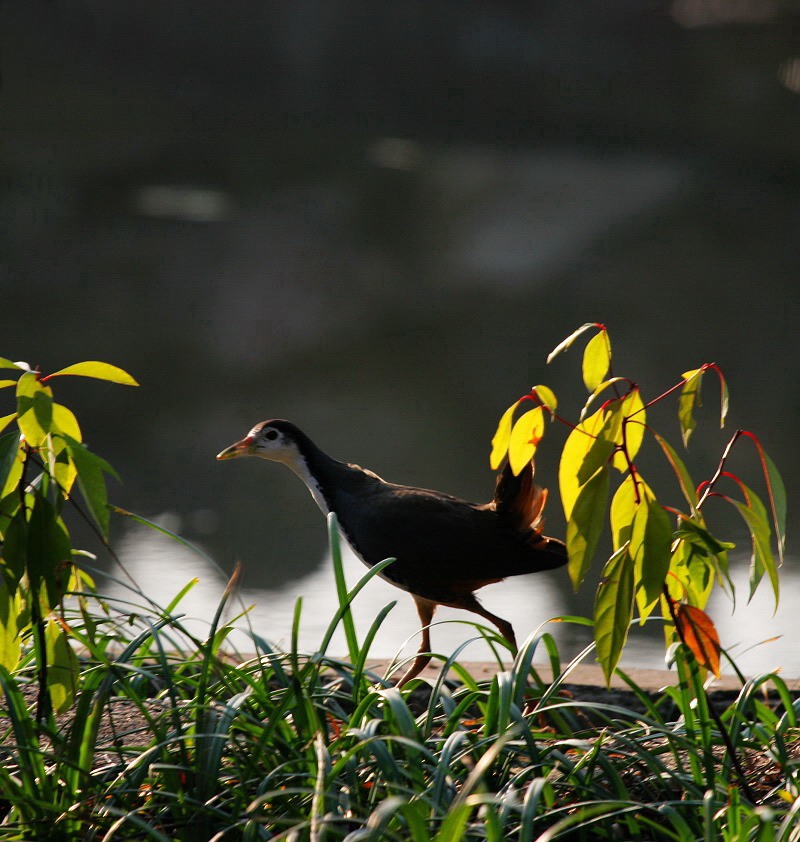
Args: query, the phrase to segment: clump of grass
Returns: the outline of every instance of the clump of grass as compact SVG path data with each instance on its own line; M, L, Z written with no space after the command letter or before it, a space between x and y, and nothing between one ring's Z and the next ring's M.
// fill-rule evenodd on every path
M0 839L101 840L393 840L418 842L572 840L800 840L800 781L796 701L779 675L768 675L744 683L738 697L719 714L747 777L746 792L706 701L701 674L688 651L676 652L677 683L660 694L647 694L622 672L636 706L580 701L563 689L575 664L591 655L592 647L565 665L549 632L539 629L524 643L511 668L479 683L452 656L425 695L426 682L414 681L401 692L366 666L371 642L392 606L382 611L360 642L348 606L378 568L347 590L334 520L330 530L339 604L316 653L301 653L297 645L302 603L298 600L289 651L277 650L253 632L251 657L221 648L232 626L222 621L227 592L204 640L188 632L176 614L183 593L164 610L98 600L67 617L70 632L84 654L77 703L52 729L35 721L26 662L16 675L0 672L6 712L0 727ZM327 652L334 631L343 624L348 657L338 659ZM546 680L533 662L546 658L556 680ZM477 634L494 638L491 630L476 625ZM459 682L445 678L451 667Z

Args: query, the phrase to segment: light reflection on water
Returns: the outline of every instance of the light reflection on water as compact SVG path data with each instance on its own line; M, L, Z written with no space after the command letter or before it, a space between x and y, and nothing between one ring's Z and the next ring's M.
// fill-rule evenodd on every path
M737 591L737 608L732 614L730 601L722 595L714 596L709 607L723 643L746 676L779 669L787 679L800 675L800 656L792 635L792 624L796 625L795 606L800 598L800 582L786 576L780 608L773 614L774 602L768 582L764 582L752 601L747 604L747 562L743 557L734 561L734 580ZM175 610L194 634L205 635L227 584L222 573L199 555L159 533L137 526L129 528L117 550L124 566L148 596L164 606L195 576L199 581ZM234 624L240 630L228 639L242 654L250 654L253 649L246 632L247 626L281 650L290 649L296 599L303 598L298 644L301 651L310 654L318 649L337 607L331 555L327 551L321 565L308 575L274 589L242 588L226 610L226 620L237 615L245 607L251 608L246 620L241 618ZM564 571L513 578L487 588L480 594L485 605L511 622L520 642L551 618L575 612L557 581ZM381 609L393 601L397 603L379 629L369 654L375 660L411 655L418 646L419 623L412 598L377 577L368 583L353 603L353 615L361 642ZM468 639L475 638L458 657L463 662L493 660L492 651L471 624L468 612L440 608L432 634L433 650L447 656ZM665 668L662 637L654 622L647 633L633 626L622 662L623 667ZM577 654L588 642L588 630L570 624L550 623L546 629L554 636L564 663ZM343 560L348 587L352 587L366 571L363 565L344 543ZM327 651L335 657L346 653L344 633L338 628ZM120 585L109 585L100 589L120 599L131 599L128 589ZM545 663L547 655L542 648L534 660Z

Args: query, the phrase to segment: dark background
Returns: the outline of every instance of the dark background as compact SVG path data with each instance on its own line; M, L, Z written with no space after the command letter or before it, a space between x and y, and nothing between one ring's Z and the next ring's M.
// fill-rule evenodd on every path
M727 375L733 396L729 429L717 431L718 393L712 381L686 463L698 480L712 472L724 444L737 425L756 431L784 473L790 495L790 540L798 469L798 234L800 230L800 7L794 2L437 2L134 2L6 0L0 4L0 212L1 354L52 370L85 358L122 365L142 383L141 389L67 380L57 383L56 397L79 412L89 444L118 468L124 483L112 489L113 501L150 517L164 514L229 569L240 559L254 588L294 581L320 564L325 541L319 514L290 473L262 463L217 464L213 456L264 417L290 417L334 456L368 466L390 479L484 500L492 494L487 448L500 412L534 383L547 383L559 395L565 415L575 418L582 402L579 349L545 367L545 356L563 337L587 320L607 323L615 351L615 372L639 380L648 399L674 384L684 370L715 360ZM555 428L542 445L539 478L553 490L548 531L564 536L554 471L565 432ZM660 492L680 502L651 447L639 466ZM658 430L678 441L674 401L653 415ZM561 611L588 612L592 588L575 597L564 587ZM734 466L759 487L755 464L744 447Z

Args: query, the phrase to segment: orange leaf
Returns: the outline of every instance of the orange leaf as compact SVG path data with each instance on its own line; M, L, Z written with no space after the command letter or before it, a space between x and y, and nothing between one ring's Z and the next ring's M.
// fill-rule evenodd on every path
M705 612L698 608L687 604L679 603L674 606L674 619L682 640L692 652L700 665L712 671L715 676L719 678L720 654L721 650L719 637L713 622Z

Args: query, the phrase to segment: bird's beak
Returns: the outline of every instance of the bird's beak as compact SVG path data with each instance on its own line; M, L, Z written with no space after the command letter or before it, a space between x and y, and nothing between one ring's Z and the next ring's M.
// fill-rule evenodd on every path
M253 445L255 440L253 436L248 436L225 449L216 456L217 460L223 460L250 455L252 452Z

